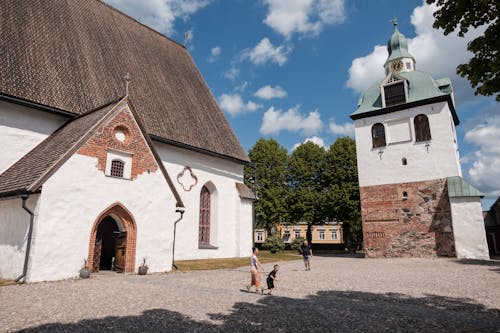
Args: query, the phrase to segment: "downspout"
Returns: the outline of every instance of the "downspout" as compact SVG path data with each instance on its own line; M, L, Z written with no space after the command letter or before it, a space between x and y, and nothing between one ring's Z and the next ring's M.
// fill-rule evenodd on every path
M183 219L184 209L180 208L179 207L176 211L176 213L180 213L180 217L174 222L174 229L173 240L172 259L172 267L175 267L173 268L178 269L174 262L175 247L176 233L176 225Z
M30 251L32 239L33 229L34 214L31 210L27 208L26 203L27 200L29 196L27 194L23 194L22 196L21 194L22 204L22 208L27 212L30 214L30 220L26 250L24 264L23 268L23 272L15 281L15 282L19 282L22 278L24 283L26 278L28 267Z

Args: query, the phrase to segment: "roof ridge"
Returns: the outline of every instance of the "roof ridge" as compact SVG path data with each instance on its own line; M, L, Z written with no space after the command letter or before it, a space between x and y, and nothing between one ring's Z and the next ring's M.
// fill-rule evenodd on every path
M136 19L125 13L121 11L107 3L106 3L102 0L94 0L106 6L112 10L128 18L142 26L150 30L164 38L180 47L185 50L187 50L187 49L184 45L170 37L169 37L150 27L142 23Z

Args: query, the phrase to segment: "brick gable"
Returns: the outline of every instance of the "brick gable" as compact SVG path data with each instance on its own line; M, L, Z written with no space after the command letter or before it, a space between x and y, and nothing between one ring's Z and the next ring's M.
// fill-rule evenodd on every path
M93 136L78 149L77 153L82 155L94 157L98 158L97 168L101 171L105 172L107 154L108 150L113 150L130 154L132 158L131 179L136 179L138 175L148 172L154 172L158 170L158 165L149 147L128 106L124 106L114 117L106 122L102 128L95 132ZM119 141L115 136L116 131L122 131L125 135L124 141Z

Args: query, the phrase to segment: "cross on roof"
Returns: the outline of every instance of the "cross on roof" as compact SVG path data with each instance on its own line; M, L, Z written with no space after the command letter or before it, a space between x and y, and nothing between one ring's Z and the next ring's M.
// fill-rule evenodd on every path
M393 23L394 26L397 26L398 24L398 20L396 16L395 18L394 18L388 21L392 23Z
M125 84L126 96L130 95L129 94L129 85L131 81L131 78L129 73L128 71L124 77L125 81Z

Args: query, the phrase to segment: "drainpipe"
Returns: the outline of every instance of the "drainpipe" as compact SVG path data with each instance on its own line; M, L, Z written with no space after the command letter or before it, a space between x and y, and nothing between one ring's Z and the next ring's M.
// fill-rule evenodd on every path
M23 194L22 196L21 194L22 203L22 207L24 210L30 214L30 220L26 250L24 264L23 268L23 272L15 281L15 282L19 282L22 278L23 280L23 284L25 281L28 268L29 258L32 239L33 229L34 214L31 210L27 208L26 203L27 200L29 196L27 194Z
M178 208L177 210L176 208L176 213L180 213L180 217L174 222L174 231L173 240L172 259L172 266L176 269L178 269L174 262L175 247L176 233L176 227L177 223L181 221L183 219L184 209L182 208Z

